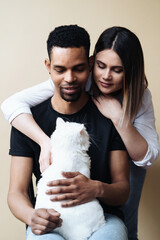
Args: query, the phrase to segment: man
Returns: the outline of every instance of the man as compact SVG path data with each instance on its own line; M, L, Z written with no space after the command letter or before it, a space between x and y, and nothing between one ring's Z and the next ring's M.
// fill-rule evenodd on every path
M49 58L45 63L55 86L54 95L53 97L33 108L32 112L35 120L45 133L50 136L55 129L56 120L59 116L65 120L76 122L84 123L90 136L91 142L89 153L91 160L91 180L79 173L63 173L67 180L51 181L50 186L57 186L53 188L46 194L56 194L50 199L53 201L62 201L67 199L69 201L63 203L63 207L69 207L85 203L95 198L99 199L107 219L106 224L91 236L90 239L94 240L98 239L121 240L127 239L126 229L119 217L121 213L118 206L123 204L127 200L129 192L128 161L127 154L124 146L118 134L110 120L105 118L98 110L88 95L85 91L85 86L89 75L90 65L89 52L90 42L88 33L82 28L75 25L57 27L54 31L50 33L47 43ZM14 215L29 226L27 230L27 239L54 239L56 240L64 238L54 232L55 228L61 226L63 219L60 218L60 214L51 209L34 209L28 195L28 189L31 181L32 171L35 175L38 182L40 178L40 171L38 162L40 150L37 144L13 128L11 138L11 146L10 153L12 156L10 184L8 196L8 203L11 210Z

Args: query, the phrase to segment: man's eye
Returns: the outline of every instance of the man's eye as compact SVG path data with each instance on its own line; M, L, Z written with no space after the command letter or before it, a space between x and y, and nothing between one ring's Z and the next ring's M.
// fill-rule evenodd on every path
M58 73L63 73L64 71L64 69L56 69L54 70Z
M74 70L78 72L82 72L86 69L84 68L78 68Z

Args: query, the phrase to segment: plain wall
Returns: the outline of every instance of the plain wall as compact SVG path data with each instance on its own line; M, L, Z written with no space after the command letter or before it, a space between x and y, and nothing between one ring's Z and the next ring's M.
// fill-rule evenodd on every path
M12 0L0 0L0 85L0 102L15 92L48 79L48 74L44 65L44 60L47 56L46 45L46 40L50 31L57 26L65 24L77 24L86 28L90 34L92 42L91 53L92 53L96 40L102 31L107 28L115 25L127 27L137 35L141 41L144 53L146 72L149 83L149 88L152 93L156 119L156 125L158 133L160 134L160 115L159 104L160 100L159 95L160 79L159 81L160 47L160 0L154 0L80 0ZM21 240L25 240L25 225L16 219L10 212L7 205L7 194L9 182L10 156L8 156L9 142L10 126L0 112L0 121L1 125L0 132L1 149L0 186L0 230L1 239L6 240L12 239ZM160 240L160 209L159 205L160 199L160 190L159 186L160 178L160 163L159 158L148 171L144 187L140 205L139 218L139 232L140 240Z

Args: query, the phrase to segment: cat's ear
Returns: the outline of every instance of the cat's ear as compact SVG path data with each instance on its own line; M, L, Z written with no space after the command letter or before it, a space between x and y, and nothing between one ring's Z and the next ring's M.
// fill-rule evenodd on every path
M85 128L84 124L81 124L80 127L80 134L83 134L83 131Z
M56 126L60 126L64 125L65 122L62 118L58 117L56 121Z

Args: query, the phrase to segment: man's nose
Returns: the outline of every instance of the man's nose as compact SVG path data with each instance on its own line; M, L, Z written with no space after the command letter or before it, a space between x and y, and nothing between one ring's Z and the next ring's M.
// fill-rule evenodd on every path
M68 71L67 73L66 71L65 78L64 80L69 83L73 82L73 80L74 82L76 78L75 77L73 72L72 71Z

